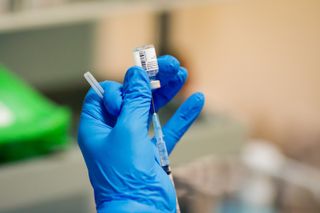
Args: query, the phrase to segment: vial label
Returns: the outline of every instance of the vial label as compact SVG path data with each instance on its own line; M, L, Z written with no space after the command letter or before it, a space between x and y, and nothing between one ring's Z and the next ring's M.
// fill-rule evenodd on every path
M134 52L134 57L135 63L137 66L141 66L144 70L145 69L149 76L150 77L154 77L157 73L159 68L158 67L157 59L155 49L152 47L148 47L150 48L140 48Z

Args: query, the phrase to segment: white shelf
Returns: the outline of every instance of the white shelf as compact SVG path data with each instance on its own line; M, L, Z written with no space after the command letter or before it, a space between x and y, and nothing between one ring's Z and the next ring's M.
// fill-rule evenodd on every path
M66 151L53 154L46 156L40 157L27 161L22 161L5 165L1 165L0 170L0 212L15 212L19 209L29 208L33 206L36 208L39 204L57 200L69 197L74 197L78 195L85 195L88 199L84 201L85 205L88 209L80 212L95 212L92 189L90 185L84 161L80 152L79 148L75 146Z
M213 2L215 1L213 0L152 0L150 1L119 1L87 2L68 4L51 8L36 9L13 13L0 15L0 33L31 29L49 26L82 22L95 21L107 17L124 14L133 13L138 13L144 11L156 12L160 11L169 10L181 7L185 7Z

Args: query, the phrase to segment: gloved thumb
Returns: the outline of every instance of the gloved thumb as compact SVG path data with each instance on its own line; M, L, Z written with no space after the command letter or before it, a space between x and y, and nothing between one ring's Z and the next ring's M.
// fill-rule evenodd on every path
M129 69L126 74L123 84L123 99L121 111L117 122L124 122L128 125L133 124L142 127L138 124L143 124L147 127L150 107L151 101L152 96L150 87L149 78L147 74L144 69L140 67L134 66Z

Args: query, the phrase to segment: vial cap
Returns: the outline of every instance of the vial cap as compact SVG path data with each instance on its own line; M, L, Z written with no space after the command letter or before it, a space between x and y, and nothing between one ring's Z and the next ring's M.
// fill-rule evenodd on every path
M152 89L157 89L161 87L160 81L158 80L154 80L150 81L151 90Z

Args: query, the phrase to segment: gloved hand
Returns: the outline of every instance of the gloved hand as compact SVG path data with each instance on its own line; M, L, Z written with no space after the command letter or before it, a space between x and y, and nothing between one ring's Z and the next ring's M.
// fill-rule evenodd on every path
M107 81L100 84L105 90L103 101L91 88L86 97L81 114L78 137L78 142L88 168L89 177L94 190L97 212L175 212L176 203L175 198L175 190L169 178L158 163L156 146L148 134L149 123L151 114L150 108L151 104L151 91L147 74L141 67L131 67L126 74L123 84ZM156 110L162 107L174 97L183 85L187 77L187 72L174 57L168 56L158 58L159 68L158 77L163 87L153 92ZM200 93L196 93L187 99L163 128L168 151L170 154L175 145L193 122L199 114L204 104L204 96Z

